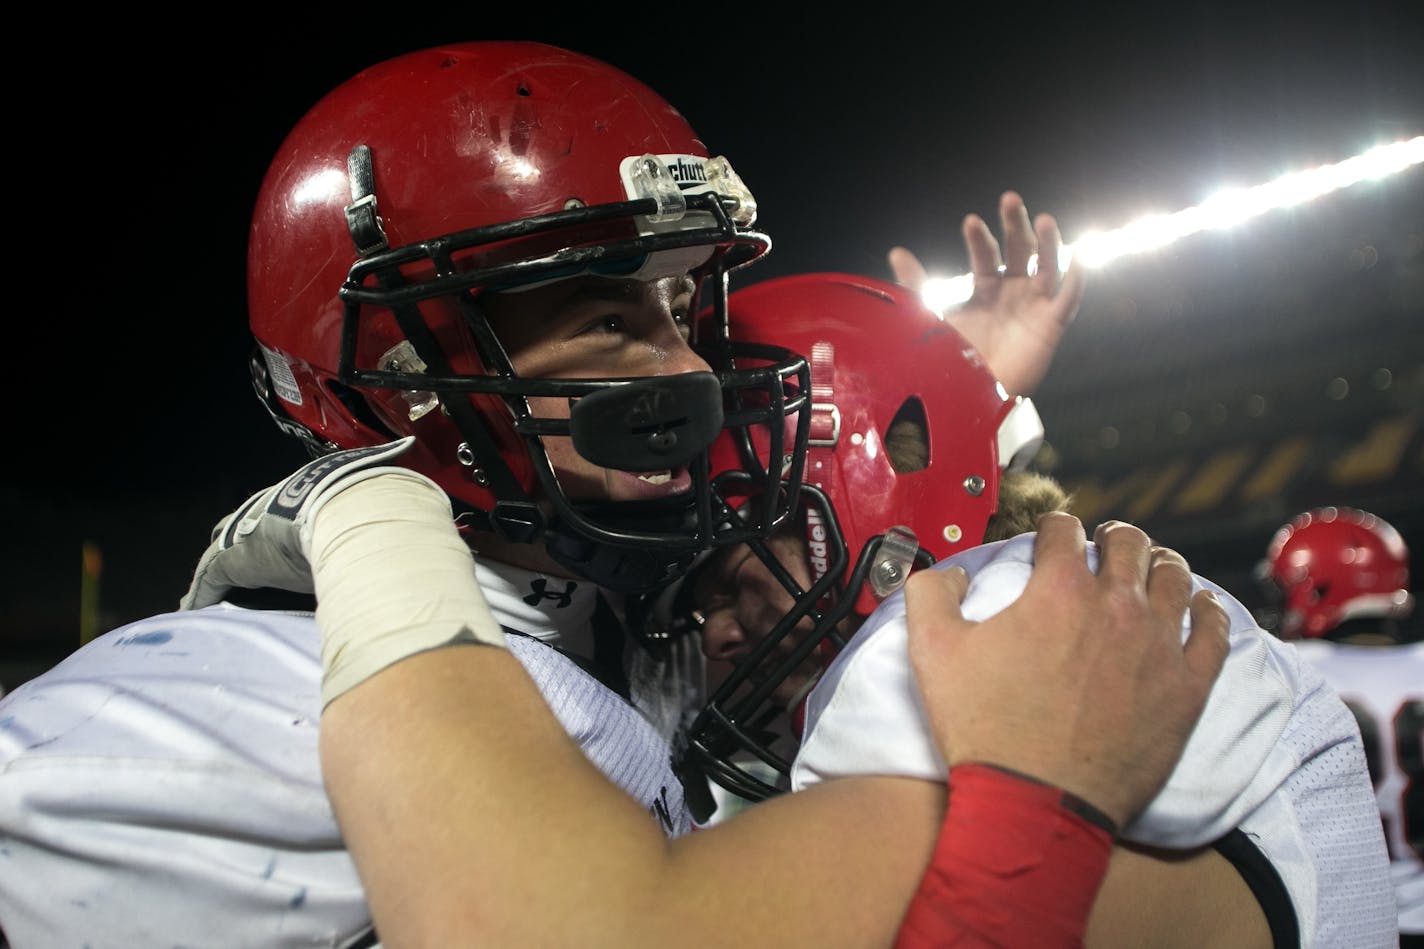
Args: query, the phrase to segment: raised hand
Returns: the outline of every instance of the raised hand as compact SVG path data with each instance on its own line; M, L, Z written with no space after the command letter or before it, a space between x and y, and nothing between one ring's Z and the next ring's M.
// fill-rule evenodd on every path
M974 293L966 303L946 313L944 318L974 344L991 369L1012 395L1030 395L1043 379L1064 331L1076 315L1086 286L1081 266L1071 266L1060 277L1057 261L1062 242L1055 218L1042 213L1031 223L1021 195L1009 190L1001 196L999 212L1004 236L1002 248L984 220L976 214L966 215L962 227L974 281ZM897 283L920 291L929 275L916 256L904 247L894 247L887 257ZM1043 265L1029 273L1029 262L1036 254Z

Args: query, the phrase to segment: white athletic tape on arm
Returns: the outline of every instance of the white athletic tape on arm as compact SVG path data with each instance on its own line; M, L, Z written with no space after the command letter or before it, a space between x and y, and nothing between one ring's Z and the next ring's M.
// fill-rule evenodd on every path
M346 487L311 514L311 557L322 640L323 706L372 675L409 656L456 642L473 642L504 647L505 637L476 581L472 554L455 529L448 496L428 478L410 471L388 471Z

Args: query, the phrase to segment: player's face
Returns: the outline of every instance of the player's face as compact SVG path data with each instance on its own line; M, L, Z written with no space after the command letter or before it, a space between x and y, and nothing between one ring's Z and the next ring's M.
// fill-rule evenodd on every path
M688 345L689 314L694 286L689 276L671 277L646 282L590 276L568 280L524 292L492 294L484 299L486 313L520 376L552 378L614 378L656 376L710 370L708 365ZM572 500L635 500L660 498L690 491L692 481L686 468L637 473L601 468L580 457L568 437L547 437L543 444L567 496ZM530 409L537 417L568 418L568 400L550 397L530 397Z
M724 674L760 643L795 603L761 559L744 545L716 552L698 575L692 600L705 618L701 628L703 650L710 664L709 673L716 679L720 664ZM811 585L805 539L781 531L767 542L771 550L803 590ZM815 653L774 689L773 699L783 707L789 704L820 669ZM776 665L776 657L788 654L800 639L812 631L812 622L805 618L775 648L772 656L761 664L767 669Z

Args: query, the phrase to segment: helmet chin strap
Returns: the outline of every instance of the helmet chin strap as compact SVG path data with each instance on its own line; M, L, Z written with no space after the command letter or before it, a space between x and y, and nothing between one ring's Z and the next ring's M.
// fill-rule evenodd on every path
M696 561L701 549L691 545L671 548L651 545L622 545L593 540L562 518L555 516L543 534L546 551L555 562L605 589L618 593L633 594L649 592L685 574ZM666 501L614 502L576 506L578 513L596 518L601 524L625 520L644 531L651 526L670 530L681 527L696 531L695 499L677 498Z
M369 147L364 144L356 144L349 154L347 164L352 203L345 208L347 227L359 256L364 257L388 249L389 245L377 207L374 183L374 170Z
M603 589L622 594L637 594L649 592L685 573L695 561L697 551L676 554L666 551L618 547L596 543L575 535L559 533L552 527L545 535L546 550L556 562Z

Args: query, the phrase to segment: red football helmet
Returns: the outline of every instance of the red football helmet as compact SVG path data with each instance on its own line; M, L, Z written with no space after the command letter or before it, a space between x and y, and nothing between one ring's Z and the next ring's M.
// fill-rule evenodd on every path
M805 591L775 566L764 543L751 544L797 603L765 639L754 647L716 691L690 732L681 764L752 800L766 797L776 789L730 759L745 751L785 775L794 750L782 755L774 746L781 739L765 727L782 710L773 692L817 650L825 660L842 644L836 625L851 610L863 617L904 583L911 570L980 544L997 505L1001 470L1028 462L1043 442L1042 423L1029 400L1010 397L971 344L905 287L865 277L826 273L770 280L738 290L730 296L728 330L743 348L775 343L803 353L811 363L812 418L801 509L814 583ZM714 448L714 468L765 468L769 446L760 432L747 439L723 438ZM912 461L886 442L899 442L900 422L912 422L920 455ZM815 630L809 635L790 632L807 617Z
M704 305L724 313L727 273L765 254L770 240L754 230L756 202L724 158L712 157L678 111L642 83L600 61L555 47L526 42L473 42L411 52L363 70L321 99L287 135L262 184L251 226L248 268L249 323L259 345L252 362L255 384L277 423L318 453L416 435L416 445L402 462L439 482L463 510L464 522L518 541L542 540L555 558L605 586L634 591L676 574L697 549L770 527L778 511L752 527L724 524L706 464L706 448L722 429L725 394L749 386L766 413L743 424L764 424L794 457L796 427L783 424L802 410L795 391L805 369L791 353L757 373L690 373L633 379L534 379L519 377L482 311L482 296L584 275L647 279L691 273ZM564 495L540 438L566 436L594 464L633 472L688 467L695 491L672 502L573 503ZM570 399L571 419L533 418L527 396ZM770 485L783 474L779 466L759 474Z
M1258 568L1258 576L1269 583L1279 597L1281 610L1279 636L1287 639L1327 637L1345 621L1360 618L1389 618L1406 616L1413 608L1413 596L1409 591L1409 550L1395 527L1371 513L1347 507L1326 507L1299 514L1275 533Z

